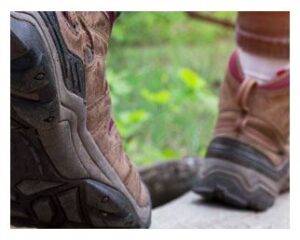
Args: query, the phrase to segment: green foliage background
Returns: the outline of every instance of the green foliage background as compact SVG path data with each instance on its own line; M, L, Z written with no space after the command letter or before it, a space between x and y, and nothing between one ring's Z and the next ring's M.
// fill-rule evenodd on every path
M195 21L182 12L126 12L121 14L113 29L107 64L107 78L110 85L112 96L114 117L123 140L124 145L129 156L139 165L150 164L154 162L180 158L187 155L191 156L204 155L207 146L211 138L216 117L218 100L218 87L223 78L229 56L234 48L234 31L201 21ZM230 12L216 12L208 14L234 21L236 13Z

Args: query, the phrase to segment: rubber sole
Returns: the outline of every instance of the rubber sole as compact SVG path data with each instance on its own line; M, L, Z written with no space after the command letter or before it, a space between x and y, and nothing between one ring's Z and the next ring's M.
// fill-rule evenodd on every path
M119 177L100 151L86 127L86 110L85 101L80 94L71 92L65 85L62 62L55 42L51 33L56 29L49 29L50 24L44 16L47 13L29 12L13 12L11 16L11 176L11 224L21 226L79 228L112 228L145 228L150 225L151 205L139 206L128 191ZM73 73L68 81L72 81L72 76L77 75L76 81L80 80L81 73L77 74L75 70L82 69L77 59L75 68L71 69ZM59 48L65 48L62 41ZM68 59L73 57L68 55Z
M288 168L285 168L285 172L281 171L280 176L279 175L274 179L269 176L274 176L275 168L267 175L257 170L259 164L252 159L246 165L245 162L249 160L244 158L243 161L244 165L237 163L237 161L229 160L226 158L221 158L221 152L218 153L219 157L207 157L204 165L200 171L198 178L193 188L193 191L201 195L206 199L211 200L216 200L237 208L250 209L257 211L263 211L271 207L274 203L276 198L281 191L289 186L289 173ZM226 157L228 157L229 151L232 155L234 152L225 148L227 153ZM257 161L263 160L258 157Z
M11 220L13 225L17 226L21 226L45 228L94 228L102 227L109 228L127 228L140 227L139 220L134 213L134 209L124 195L112 188L99 182L91 180L65 181L61 182L29 180L24 180L17 185L14 195L15 200L12 201L12 216ZM41 191L36 192L37 188Z

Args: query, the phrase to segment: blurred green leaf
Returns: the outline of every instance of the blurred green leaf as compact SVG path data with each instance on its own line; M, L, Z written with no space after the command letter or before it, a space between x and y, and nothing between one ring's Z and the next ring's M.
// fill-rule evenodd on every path
M142 122L149 118L150 114L143 110L134 110L136 111L128 112L123 112L120 114L120 118L119 118L123 123L128 124L137 124Z
M179 74L181 79L184 83L187 88L194 90L198 90L203 89L207 86L205 80L201 78L198 74L190 69L185 68L181 70Z
M109 69L106 73L109 84L112 94L120 96L124 96L129 94L132 90L132 88L125 80L124 74L121 73L117 74L110 70Z
M180 153L180 152L174 150L170 148L167 148L162 151L162 152L164 156L164 158L169 159L177 159L182 157Z
M120 132L121 136L125 137L125 138L129 137L134 134L134 133L140 129L142 123L146 121L150 116L151 114L143 110L136 110L134 111L129 111L121 112L118 116L116 123L117 127Z
M165 104L169 102L171 98L171 94L170 92L166 90L162 90L157 92L151 92L147 89L142 89L140 93L143 98L152 103L161 104L161 105Z

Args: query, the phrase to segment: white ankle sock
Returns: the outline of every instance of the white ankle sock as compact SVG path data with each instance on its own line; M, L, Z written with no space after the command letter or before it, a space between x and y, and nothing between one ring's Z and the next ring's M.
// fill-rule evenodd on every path
M286 70L290 69L289 68L289 59L279 59L267 57L264 57L246 52L239 48L237 50L242 69L244 73L246 79L249 78L254 78L258 83L259 84L265 84L272 80L278 75L279 71Z

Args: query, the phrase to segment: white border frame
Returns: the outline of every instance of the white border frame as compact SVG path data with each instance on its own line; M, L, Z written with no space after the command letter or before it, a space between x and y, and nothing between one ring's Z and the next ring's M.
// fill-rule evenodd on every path
M201 239L208 238L234 238L252 239L256 237L260 239L282 239L293 238L299 234L300 196L299 198L300 158L299 150L300 122L300 74L299 58L300 48L300 32L299 28L300 18L300 6L299 1L287 0L215 0L199 1L186 0L182 1L168 0L91 0L75 0L71 1L65 0L49 0L45 1L31 0L9 1L1 1L0 14L0 20L1 24L0 31L0 74L1 78L0 97L0 152L1 156L0 177L0 222L1 228L0 239L28 239L32 240L51 239L66 239L70 238L75 239L105 239L109 240L117 238L122 239L149 239L172 238L172 239L195 238ZM98 10L105 10L134 11L187 11L191 10L204 11L278 11L282 10L291 11L291 93L290 97L291 105L291 119L290 123L291 129L291 199L290 224L291 230L253 230L246 232L242 230L152 230L64 230L10 229L10 176L9 172L10 166L10 95L10 90L9 86L10 80L10 49L9 12L13 10L42 10L46 11L55 10L86 10L93 11Z

